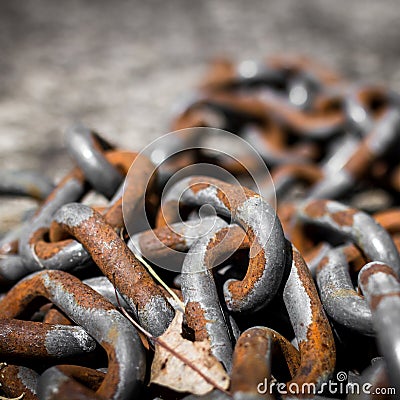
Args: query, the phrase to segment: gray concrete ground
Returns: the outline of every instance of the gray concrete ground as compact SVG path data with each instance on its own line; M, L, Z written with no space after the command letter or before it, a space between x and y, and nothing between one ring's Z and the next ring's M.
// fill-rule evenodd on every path
M52 177L68 169L69 160L63 147L63 131L71 122L79 120L105 134L111 140L129 149L139 149L159 135L167 132L172 105L197 82L210 58L223 53L236 59L259 57L275 53L300 53L312 56L354 78L386 83L400 90L399 48L400 38L399 19L400 3L395 0L320 1L316 0L244 1L231 0L203 1L176 0L158 1L2 0L0 4L0 168L29 168L42 170ZM2 200L0 215L19 203Z

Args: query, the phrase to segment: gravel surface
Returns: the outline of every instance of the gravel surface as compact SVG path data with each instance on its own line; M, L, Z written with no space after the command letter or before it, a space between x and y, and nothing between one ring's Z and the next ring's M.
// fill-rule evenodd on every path
M167 132L173 105L195 85L210 59L217 55L226 55L236 59L257 58L276 53L299 53L309 55L338 70L352 79L386 83L400 91L399 47L400 31L398 24L400 11L399 2L387 0L383 2L366 0L348 1L287 0L271 1L260 0L246 1L225 0L221 1L106 1L2 0L0 4L0 168L30 168L44 171L51 177L58 176L68 169L70 162L63 146L63 132L71 122L80 121L94 128L121 146L138 150L158 136ZM0 216L11 203L4 200L0 208Z

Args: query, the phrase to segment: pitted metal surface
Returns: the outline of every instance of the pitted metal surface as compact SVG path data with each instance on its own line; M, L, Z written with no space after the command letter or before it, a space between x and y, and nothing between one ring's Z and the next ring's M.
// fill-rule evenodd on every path
M0 195L32 197L37 209L30 212L0 240L0 353L11 365L0 365L0 395L18 397L23 391L27 399L81 399L182 398L172 378L168 391L150 382L150 368L166 368L153 363L154 347L163 347L163 336L177 312L184 312L182 339L204 343L215 365L225 369L231 381L228 389L185 398L283 399L334 398L326 387L343 372L350 382L371 382L374 388L397 388L400 375L398 303L400 262L399 161L399 98L392 90L379 85L353 84L329 69L303 57L280 55L260 60L214 60L202 82L173 115L170 127L177 130L142 152L123 151L91 129L78 124L67 130L66 145L75 164L57 185L40 175L4 171ZM273 384L299 387L298 392L281 395ZM311 397L302 392L301 385L313 385L322 392ZM245 153L245 139L258 150L252 157ZM219 140L220 154L203 143ZM258 387L266 379L270 393L260 393ZM185 372L197 368L185 359ZM189 171L199 163L202 175ZM379 192L379 197L368 199L371 191ZM373 364L377 356L382 362Z

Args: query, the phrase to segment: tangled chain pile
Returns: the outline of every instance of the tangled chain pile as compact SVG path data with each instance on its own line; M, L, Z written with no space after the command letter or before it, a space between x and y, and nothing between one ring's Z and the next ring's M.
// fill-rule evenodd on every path
M77 165L54 187L47 179L32 172L0 171L0 192L7 195L35 197L40 203L36 213L0 239L0 362L0 382L4 395L29 399L103 399L164 398L241 399L354 398L346 393L329 393L327 382L343 382L341 371L349 383L370 383L370 391L356 398L375 399L374 389L395 388L400 394L400 211L399 207L400 165L399 160L400 98L385 87L353 84L314 62L301 58L275 57L263 62L245 61L239 64L224 60L215 61L197 90L175 115L167 141L149 154L119 150L99 135L82 126L73 126L67 133L67 146ZM201 393L177 382L162 383L153 376L167 374L172 379L177 372L167 368L170 357L157 367L157 348L179 313L184 313L181 340L205 343L208 354L227 377L215 383L212 376L206 379L209 388L197 396L185 392ZM256 185L252 172L259 165L240 148L216 154L200 145L206 129L227 131L254 147L269 170ZM208 175L176 174L199 162L219 167L235 180ZM277 381L300 389L304 383L314 385L319 394L278 392ZM94 207L87 199L94 191L108 203ZM199 373L187 354L182 353L182 368L189 365L193 376ZM170 185L173 176L180 178ZM262 382L267 390L259 391Z

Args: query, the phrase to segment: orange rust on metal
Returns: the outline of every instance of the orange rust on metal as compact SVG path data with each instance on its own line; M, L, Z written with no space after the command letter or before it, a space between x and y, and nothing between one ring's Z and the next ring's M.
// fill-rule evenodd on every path
M169 249L179 250L180 248L188 246L184 243L186 242L184 235L174 232L170 226L166 225L151 231L145 231L139 235L139 245L144 257L151 254L154 257L160 257L167 256L169 254ZM249 248L249 241L243 230L239 227L234 227L233 229L227 230L223 230L216 235L215 240L218 244L224 237L227 234L225 245L229 248L220 249L223 256L232 250ZM209 249L211 251L213 246L209 245ZM214 255L217 259L218 254Z
M0 368L0 383L1 389L5 395L11 398L16 398L24 394L23 397L24 400L38 400L38 398L32 391L27 389L23 381L19 376L20 366L7 364Z
M69 239L71 239L71 236L66 233L65 231L60 228L58 224L54 221L52 221L48 230L48 231L41 235L41 239L43 240L44 239L44 235L48 234L48 238L50 242L56 242L63 241Z
M0 319L14 318L21 314L32 301L38 297L45 297L47 298L52 296L44 281L44 276L51 281L50 286L55 285L61 285L63 292L72 294L76 305L88 309L100 309L104 311L115 310L111 303L98 294L92 289L83 283L76 277L65 272L51 270L45 272L45 275L38 273L16 284L0 301ZM106 338L99 343L106 351L108 356L109 364L108 372L104 381L99 390L98 395L108 397L112 397L117 389L117 385L120 365L116 361L115 348ZM73 397L72 385L73 380L69 383L65 393L69 393L69 398ZM91 395L93 399L92 391Z
M230 212L234 216L238 208L249 198L259 197L259 195L249 189L242 187L239 188L234 185L222 182L216 179L208 177L196 177L189 179L188 186L195 195L200 191L212 186L216 188L216 196ZM233 300L242 299L245 294L253 290L255 285L263 275L266 258L264 250L258 240L256 235L249 226L246 232L249 242L254 250L255 256L250 259L249 265L245 277L240 281L234 281L229 283L229 290ZM171 201L167 203L167 207L159 211L159 217L166 208L168 210L163 217L171 215L172 205L177 204ZM174 207L175 213L174 217L176 217L176 207Z
M325 85L334 85L343 82L343 78L334 71L305 57L293 56L272 56L261 62L267 69L281 70L294 75L307 71L313 73ZM229 89L238 78L236 66L232 61L224 58L218 58L212 62L208 71L203 79L200 87L207 90Z
M71 279L71 277L67 278L68 275L59 277L56 275L56 279L62 284L63 288L66 292L73 293L77 292L79 289L79 296L76 296L76 303L82 307L88 309L92 308L96 308L93 300L90 295L93 293L93 289L82 283L77 289L77 281L81 283L79 280ZM102 309L106 309L109 310L114 308L108 301L104 299L104 304L101 305ZM52 270L48 272L53 272Z
M199 101L199 106L203 103L206 104L211 101L213 103L231 107L241 113L247 114L249 118L256 121L261 122L267 121L270 117L268 116L266 108L264 102L254 97L238 94L234 97L227 93L216 92L207 95L204 100Z
M390 101L388 94L388 90L383 86L373 85L375 86L367 86L357 89L356 96L362 105L376 118L382 115L383 112L387 107Z
M195 341L207 340L209 337L206 327L207 322L209 322L205 317L205 313L201 306L201 304L193 301L194 302L188 302L185 307L185 319L188 326L194 331L195 337Z
M361 251L353 244L348 244L344 249L344 253L346 256L348 262L354 262L354 261L359 259L359 257L362 257ZM365 260L362 260L364 263L365 265Z
M295 204L291 203L282 203L278 205L277 214L281 223L286 236L288 237L295 246L301 253L306 260L312 259L313 255L317 252L320 247L316 248L316 244L305 232L305 225L298 220L296 216L297 208Z
M19 243L18 240L12 240L12 241L4 243L0 248L0 255L6 255L17 254L18 252L18 247Z
M55 242L48 242L44 240L46 235L48 234L49 230L48 228L40 228L34 232L31 236L29 240L29 245L34 246L35 252L39 258L44 260L52 258L54 256L64 248L72 243L73 241L72 239L68 239Z
M43 322L47 324L71 325L73 324L71 320L67 317L60 311L59 310L54 308L50 308L47 312L44 317Z
M347 261L353 272L358 272L365 265L366 261L358 248L352 244L348 244L343 250ZM329 262L329 257L325 256L320 261L316 269L317 273L323 270Z
M246 237L243 230L238 226L234 226L222 229L217 232L207 246L207 251L214 247L223 240L228 240L231 245L232 248L243 249L249 247L249 242Z
M196 195L200 191L204 190L211 187L215 187L217 197L232 214L233 216L237 208L242 205L244 201L250 197L260 197L258 194L245 187L240 187L209 177L200 177L202 176L189 179L188 186L188 190L189 190ZM156 221L156 226L159 227L163 226L169 223L177 222L179 203L177 200L170 200L158 211Z
M322 258L319 263L316 270L317 273L321 272L326 266L329 262L329 257L326 256Z
M294 156L301 156L305 158L306 159L312 160L316 160L320 155L320 150L318 146L314 143L304 143L300 142L300 143L293 145L293 149L291 151L289 150Z
M251 235L247 235L239 226L231 226L222 229L217 232L207 245L207 250L204 257L204 264L207 268L211 268L216 265L228 255L240 249L250 249ZM251 290L262 275L263 271L263 268L257 268L257 266L263 266L265 261L265 257L263 249L260 248L258 254L250 260L250 263L245 276L242 281L237 281L229 283L229 289L233 300L242 298L244 294ZM250 232L251 228L247 231Z
M9 319L18 317L35 298L42 297L49 297L49 293L43 282L42 276L36 274L18 283L12 288L7 293L0 301L0 319ZM79 294L79 296L75 296L76 303L81 306L87 308L97 308L92 298L93 290L87 286L81 283L79 279L62 271L49 270L45 273L53 280L61 284L66 291ZM101 302L102 309L113 309L112 305L107 301Z
M383 184L387 184L392 185L395 190L396 190L396 186L392 180L393 177L396 171L394 168L391 172L390 167L386 161L378 158L379 159L374 160L373 164L369 166L368 172L373 180L380 182L381 181L385 183Z
M262 123L261 128L254 127L252 131L264 146L271 151L278 153L282 153L288 156L300 156L306 158L304 159L316 160L320 153L320 149L315 143L309 142L305 143L301 142L292 144L289 147L289 138L285 131L273 121L271 121ZM248 166L247 159L245 165Z
M324 114L310 113L306 114L289 105L282 101L278 101L270 99L263 99L265 109L264 112L274 115L284 124L295 130L299 129L310 130L319 126L329 125L330 126L339 126L345 122L345 116L341 110L334 113L332 112Z
M29 184L27 187L27 192L29 195L31 197L37 200L41 200L42 198L42 193L40 189L36 186L33 184Z
M301 360L301 356L298 350L283 336L277 332L271 329L269 329L273 342L273 346L274 354L277 353L282 355L286 363L290 373L292 377L295 375L300 365Z
M209 95L205 98L192 106L197 108L208 101L238 109L238 111L246 113L249 117L260 122L266 121L272 116L284 124L289 126L294 129L298 129L309 130L319 126L330 125L334 126L345 123L345 114L340 110L333 112L319 114L315 112L306 114L300 111L284 102L277 99L268 98L259 99L257 98L239 94L233 97L229 94L221 93L214 93Z
M392 238L396 247L399 252L400 252L400 236L399 234L395 234Z
M292 203L288 202L284 202L286 203L278 203L277 206L277 214L282 225L283 229L285 233L290 232L291 232L292 229L294 224L294 219L297 209L296 205Z
M245 155L241 155L240 160L235 158L228 155L223 156L219 155L214 160L211 155L211 163L215 163L231 173L232 175L236 176L241 175L245 175L243 176L249 175L249 171L258 169L257 168L259 160L256 160L253 155L243 154ZM205 160L208 161L208 159Z
M334 85L340 83L344 83L343 77L338 74L324 65L322 65L309 58L305 56L291 55L274 55L267 58L267 63L273 67L278 69L282 69L291 70L295 72L310 71L314 74L326 85Z
M36 357L40 359L44 359L57 356L48 353L46 346L46 336L52 329L52 325L39 322L16 320L18 319L0 319L0 328L2 340L0 342L0 355L3 357L10 357L27 358Z
M245 202L248 198L261 197L249 189L242 187L238 188L237 186L227 183L225 183L213 178L200 176L188 179L188 186L192 192L196 195L199 191L204 190L210 187L215 187L216 192L215 195L224 205L234 218L237 211ZM249 242L256 255L250 259L249 265L245 277L240 281L235 281L229 282L228 286L233 302L242 299L245 295L253 290L256 284L263 275L266 258L265 252L258 240L256 235L252 228L248 226L246 233ZM168 222L173 222L176 217L177 207L175 206L177 202L171 200L159 211L158 218L162 218ZM169 216L173 219L168 221ZM210 263L209 259L207 262Z
M340 94L334 93L317 93L314 100L313 104L313 108L318 112L323 113L328 113L334 111L343 110L343 99Z
M343 252L345 255L350 268L353 273L358 273L361 269L368 261L364 256L360 250L353 244L348 244L343 248ZM327 257L323 257L320 262L317 268L318 272L322 270L326 265L330 259Z
M323 242L319 243L314 243L310 240L307 244L306 251L305 249L302 253L304 260L308 263L312 261L320 254L324 247L324 243ZM294 243L296 248L297 248L295 241L293 241L293 245Z
M196 177L189 180L188 185L188 190L192 191L195 195L201 191L214 186L217 192L217 196L229 210L233 210L235 206L241 203L237 201L239 197L242 203L245 198L244 196L240 196L231 189L229 184L224 185L221 181L208 177ZM158 212L156 222L157 220L156 226L160 227L170 223L176 222L177 218L177 212L179 208L179 202L176 200L169 200ZM240 188L240 195L249 189Z
M263 266L264 266L266 257L264 249L260 245L257 240L256 237L251 228L249 228L246 233L247 233L248 239L252 245L253 249L256 251L256 255L250 259L246 274L244 278L240 281L233 281L229 283L228 287L233 300L238 299L242 299L245 294L253 290L253 289L262 276L264 271Z
M90 133L92 145L94 149L101 153L103 153L108 149L113 149L114 147L113 145L107 142L96 132L92 130L91 129Z
M212 124L209 116L205 110L197 109L189 109L178 116L173 122L170 128L174 131L190 128L197 127L211 127Z
M218 198L233 215L236 209L242 205L245 200L251 197L259 197L259 195L253 191L245 187L240 187L227 183L221 181L213 178L205 177L195 177L189 180L189 184L190 190L195 194L209 187L215 187L216 191L216 195ZM203 182L206 178L207 182Z
M388 168L383 164L376 164L372 163L379 157L374 151L374 146L373 142L376 141L377 132L371 131L360 144L355 152L345 165L343 168L346 170L356 179L363 177L371 168L373 165L375 174L381 174ZM383 88L376 89L372 89L372 98L371 102L377 103L377 96L383 104L388 102L388 99L383 99L386 95ZM376 108L372 110L376 118L380 117L385 112L387 104L384 107ZM366 97L371 96L367 89ZM364 98L363 102L365 102Z
M396 166L391 174L390 179L390 183L393 188L398 192L400 192L400 166Z
M105 373L94 369L81 366L71 365L59 365L56 367L66 375L82 383L93 391L97 391L102 383L105 377Z
M35 277L28 280L21 281L7 292L6 296L0 299L0 318L9 319L18 317L33 300L41 295L41 289L42 287L41 280Z
M234 350L231 383L231 390L233 393L238 392L257 393L257 387L260 382L264 382L265 378L269 379L271 375L271 365L272 358L277 357L283 360L276 360L286 364L291 375L294 376L300 365L300 353L289 341L277 332L271 329L264 327L254 327L246 331L240 336Z
M129 151L119 150L110 150L103 153L108 162L118 169L124 175L128 174L129 169L137 156L138 153Z
M253 328L250 332L244 332L240 337L236 345L234 350L231 383L231 389L232 393L241 392L257 394L257 388L260 382L264 382L265 379L270 380L271 374L271 350L272 345L270 336L266 335L262 329Z
M176 172L185 167L194 163L195 163L195 156L198 149L188 149L187 151L178 153L173 155L164 161L162 165L166 172L171 176Z
M207 267L211 268L219 263L221 259L225 258L227 254L231 254L237 250L244 249L250 249L250 244L249 239L243 229L238 226L231 226L229 227L220 229L210 240L208 244L204 262ZM220 245L223 243L223 246Z
M392 268L387 265L379 263L375 263L374 266L363 272L360 278L360 282L361 282L363 286L367 286L370 277L375 274L382 273L391 276L396 279L397 282L400 283L400 279L399 278ZM393 293L377 294L371 293L370 307L372 311L375 311L378 306L383 298L393 297L400 298L400 293Z
M391 234L400 232L400 209L392 209L383 211L374 214L373 217L375 220L377 222L386 230Z
M138 153L118 150L111 150L103 153L108 162L118 169L123 175L127 174ZM110 207L106 211L106 218L108 223L115 227L123 227L122 204L122 198L120 198ZM65 230L59 228L58 224L53 221L50 228L49 235L50 242L57 242L62 241L68 237ZM66 242L60 246L63 247L70 243ZM42 248L48 244L46 241ZM139 188L145 185L140 186L141 181L138 186ZM39 248L37 251L41 254ZM49 250L51 253L53 250ZM45 256L40 258L46 258Z
M356 273L360 271L360 269L364 266L367 261L361 251L353 244L348 244L343 250L350 268L351 268L352 272ZM303 256L304 259L307 263L308 259L312 260L317 253L322 249L323 243L319 243L321 244L316 245L314 249ZM329 257L323 257L320 261L316 269L317 273L323 270L326 265L329 261Z
M169 249L179 249L180 246L185 244L185 239L184 235L174 232L169 225L165 225L155 229L151 231L147 231L140 233L139 238L139 245L141 250L144 257L150 256L157 257L159 254L160 258L164 253L168 254L166 247Z
M343 168L351 174L354 179L360 179L366 173L368 168L372 163L375 160L376 156L372 153L368 145L364 140L357 149L355 153L348 161Z
M59 383L57 386L57 391L55 395L53 393L53 397L49 397L52 399L63 400L79 399L80 400L104 400L112 397L105 397L93 392L92 390L81 384L76 380L72 379L68 379Z
M137 259L118 235L111 226L106 223L103 216L93 210L93 215L76 226L69 226L61 224L62 228L67 231L81 242L90 254L93 260L98 266L107 278L117 286L120 292L132 298L139 308L144 308L154 296L158 296L163 297L163 293L160 288L156 285L144 267Z
M321 376L326 380L335 368L336 358L335 342L331 328L318 295L312 276L300 253L294 250L293 253L293 260L304 289L309 296L312 316L312 321L307 330L307 339L299 343L299 349L301 356L301 363L295 375L291 381L298 384L307 383L320 383Z
M176 222L176 215L177 211L179 208L179 201L172 200L167 202L164 206L160 207L157 213L156 218L156 228L160 228L166 226L170 223Z
M288 164L277 168L273 170L272 177L273 181L280 179L281 177L290 176L294 176L298 179L300 179L310 184L314 184L323 178L323 173L320 167L312 164Z
M361 283L366 286L367 286L369 277L375 274L379 273L383 273L387 275L389 275L393 277L398 281L399 281L399 279L395 272L394 272L392 268L387 265L381 263L377 263L372 267L370 268L362 274L361 279Z
M171 291L175 293L178 298L182 301L183 301L183 298L181 290L176 288L170 288ZM163 287L161 286L160 288L163 292L165 297L171 300L171 301L175 301L174 300L172 297L170 292Z
M31 235L29 239L29 244L34 247L35 251L39 258L46 259L50 258L66 246L71 243L71 240L67 240L59 243L49 245L49 243L43 240L45 235L49 233L49 228L40 228ZM50 194L36 212L35 216L39 215L46 206L53 201L59 191L63 190L65 185L72 180L75 180L79 182L84 186L85 178L82 171L77 167L76 167L67 174Z
M354 216L358 211L355 209L349 209L342 211L338 211L331 214L332 219L339 225L342 226L346 226L350 227L353 225L354 221Z
M50 233L47 228L41 228L32 234L29 243L35 247L35 251L39 258L45 260L54 256L61 250L72 243L72 239L66 239L70 236L53 221L50 228ZM141 205L141 201L144 197L148 178L150 187L153 187L155 183L155 176L151 177L153 168L151 162L146 158L140 157L140 169L141 173L136 178L135 186L131 185L126 185L125 196L128 206L132 209ZM116 151L112 150L105 153L106 159L113 165L118 167L122 173L126 175L129 170L138 153L123 151ZM117 230L124 226L124 222L122 208L122 195L107 211L104 217L107 223ZM79 169L76 168L73 172L74 176L81 174ZM49 235L51 242L45 241L45 235Z
M318 218L323 217L326 213L327 212L326 205L326 200L315 200L310 203L305 209L304 212L314 218Z
M136 159L138 153L122 151L116 151L112 152L107 152L105 156L108 161L113 165L118 168L123 175L126 176L132 164ZM133 203L132 207L137 206L138 201L144 196L143 190L144 192L147 183L145 180L146 176L143 175L149 172L145 168L144 162L141 162L140 169L143 170L143 174L134 177L137 179L138 177L143 178L134 186L125 184L124 189L124 195L128 204ZM105 214L105 218L106 222L115 228L122 228L124 225L122 206L122 196L112 205L111 205ZM139 160L143 160L143 155Z
M280 128L276 122L270 119L270 120L265 121L258 130L255 126L256 132L260 132L261 136L261 141L272 147L274 149L281 149L285 148L287 140L287 134Z
M353 244L348 244L344 249L344 253L351 269L354 273L356 273L360 271L362 267L366 264L367 260L362 252Z
M213 60L200 85L200 89L211 90L217 90L221 88L227 87L234 82L237 76L234 63L227 59L221 58Z
M373 295L371 298L370 302L370 306L372 311L376 310L383 298L394 297L400 300L400 294L398 293L390 293L392 294L378 295Z
M189 187L191 191L195 194L196 194L200 191L201 191L213 186L211 183L207 182L200 182L194 181L194 182L189 184Z
M296 143L289 145L289 139L287 134L285 134L284 130L279 127L275 127L275 124L263 124L268 126L259 130L258 131L255 127L253 131L257 135L261 143L269 150L278 154L281 153L287 156L292 156L296 157L300 156L305 159L316 160L320 154L320 150L316 144L311 142L304 143L302 142Z

